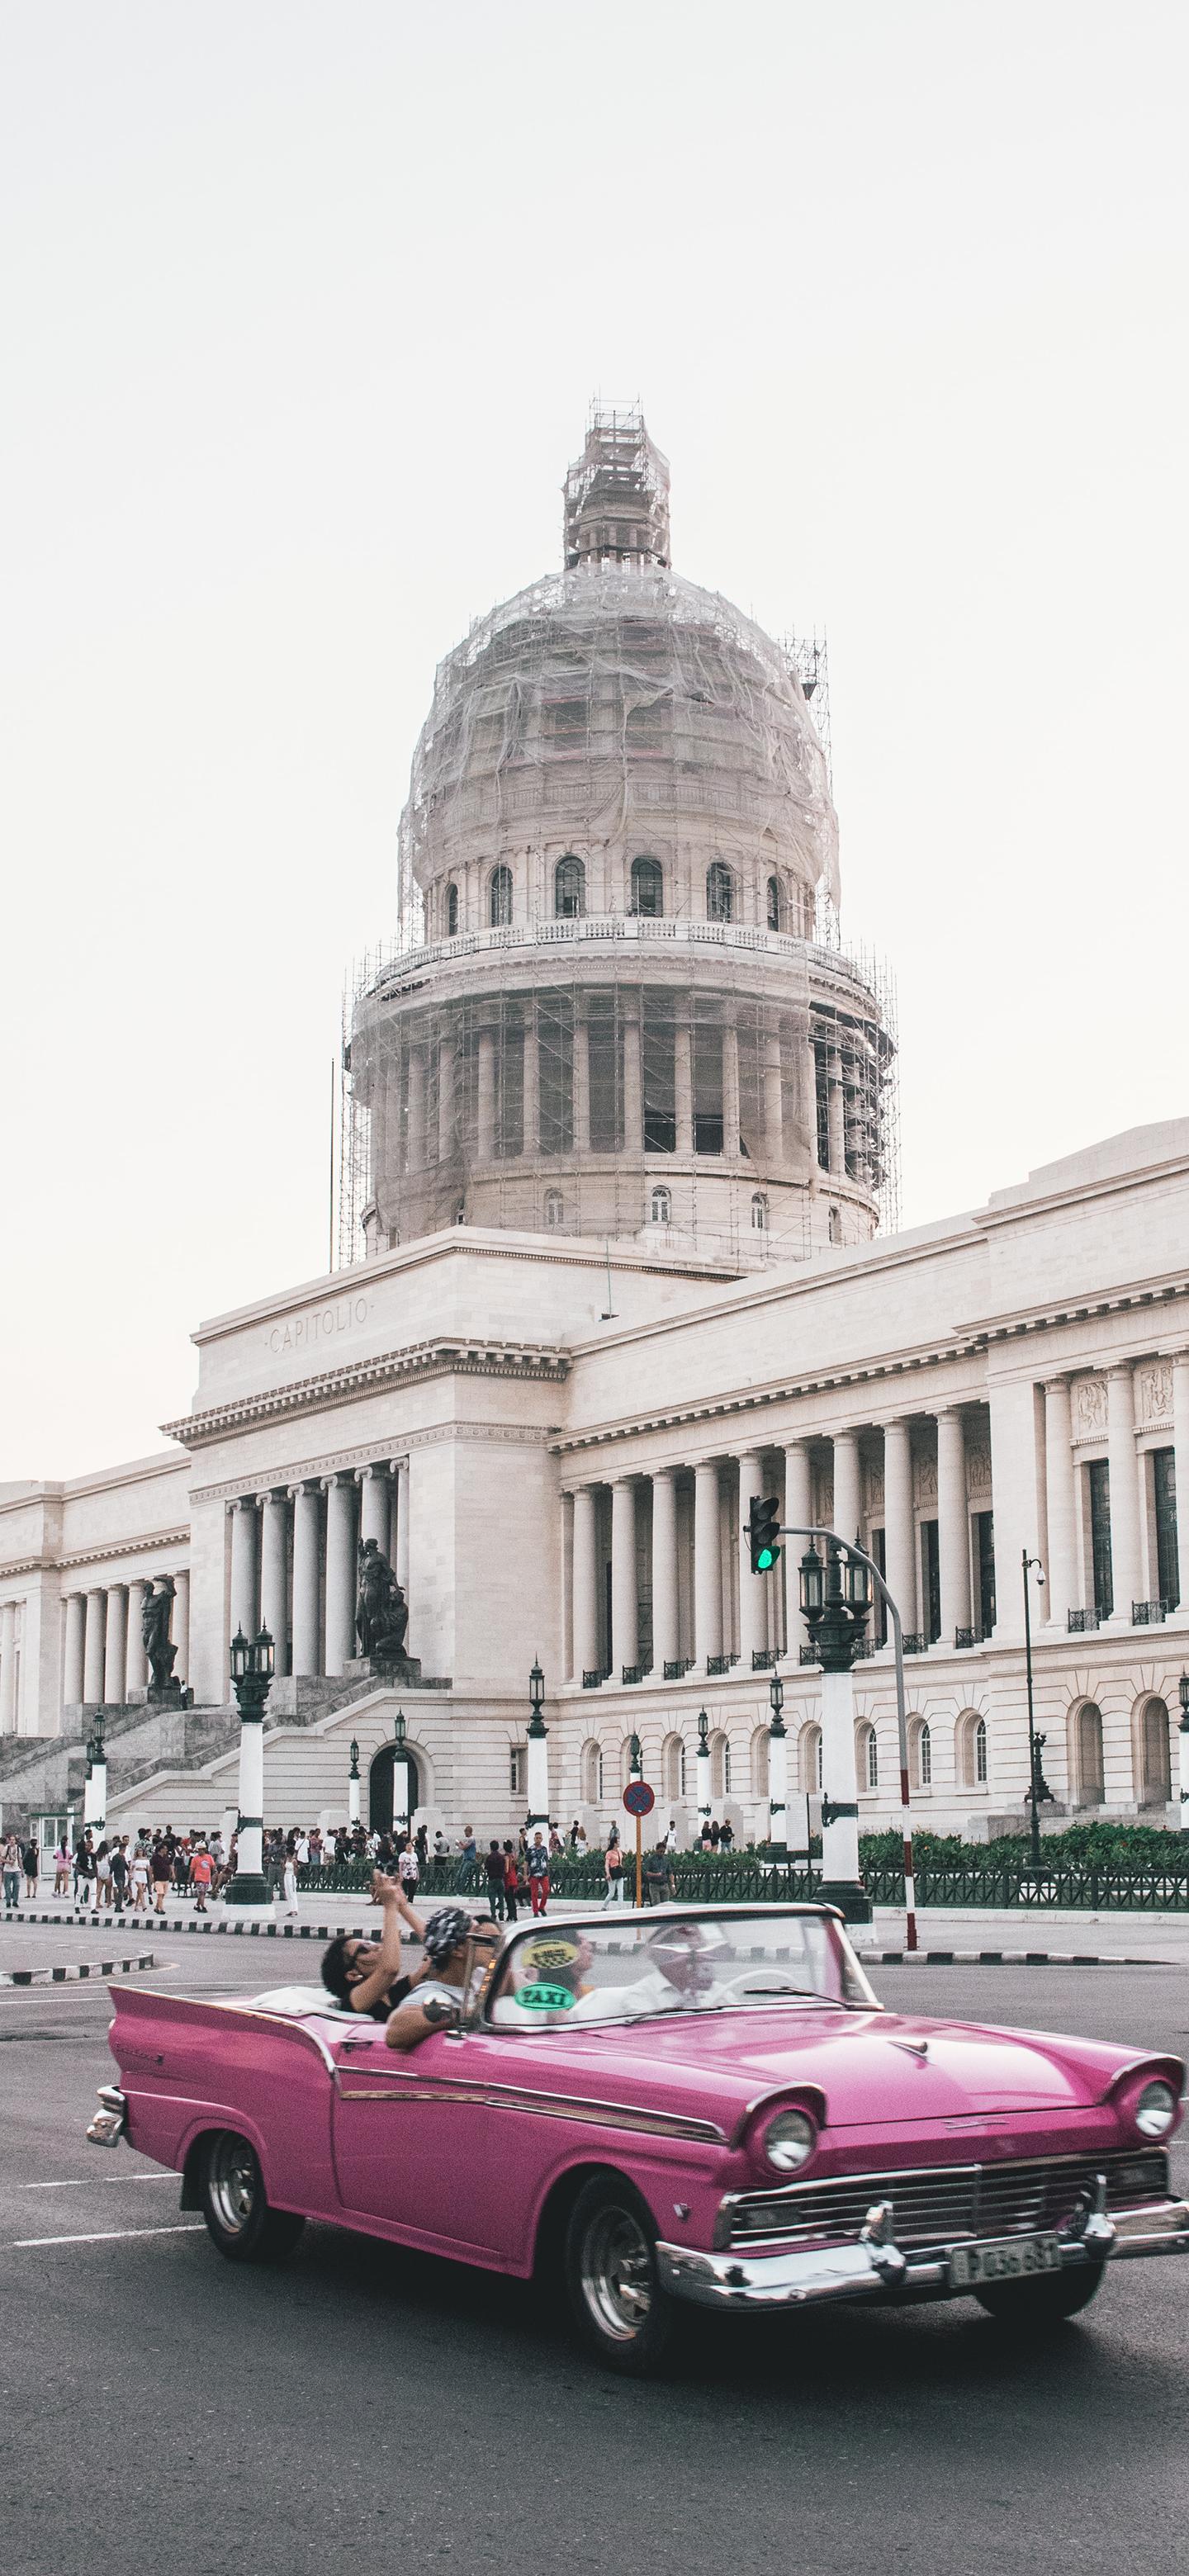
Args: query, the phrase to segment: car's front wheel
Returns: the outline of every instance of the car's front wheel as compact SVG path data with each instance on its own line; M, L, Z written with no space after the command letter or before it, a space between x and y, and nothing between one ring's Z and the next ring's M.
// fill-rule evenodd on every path
M268 2202L259 2161L249 2141L234 2132L222 2131L205 2142L201 2180L201 2207L212 2241L229 2261L268 2262L286 2256L298 2241L305 2223L301 2215L272 2208Z
M672 2332L674 2304L661 2287L656 2259L656 2230L645 2202L630 2184L616 2175L593 2176L579 2194L570 2217L566 2242L566 2277L571 2308L582 2337L610 2367L629 2375L645 2375L659 2364Z
M998 2322L1030 2333L1058 2325L1083 2310L1096 2295L1102 2284L1105 2268L1101 2263L1058 2273L1050 2273L979 2289L975 2294L980 2304Z

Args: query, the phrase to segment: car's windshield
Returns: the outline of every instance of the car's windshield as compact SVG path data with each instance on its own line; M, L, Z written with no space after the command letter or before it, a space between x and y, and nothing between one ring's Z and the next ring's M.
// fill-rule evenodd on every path
M604 1921L560 1920L527 1933L511 1945L492 1982L486 2016L495 2027L533 2028L653 2018L681 2013L753 2009L818 2001L871 2008L877 2002L840 1926L829 1917L771 1912L697 1910Z

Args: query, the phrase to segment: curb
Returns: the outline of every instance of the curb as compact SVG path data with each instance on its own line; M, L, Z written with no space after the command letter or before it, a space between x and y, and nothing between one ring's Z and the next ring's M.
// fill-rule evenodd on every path
M1113 1967L1123 1966L1167 1968L1181 1966L1183 1962L1149 1956L1137 1957L1121 1954L1097 1954L1004 1950L958 1951L936 1949L911 1951L897 1949L880 1951L855 1951L861 1964L867 1967L933 1965L947 1966L986 1965L1082 1966Z
M338 1928L353 1938L371 1938L366 1927L355 1925L340 1927L307 1924L227 1921L212 1916L177 1918L153 1914L150 1920L154 1931L195 1934L200 1933L241 1937L292 1938L329 1940ZM8 1911L0 1917L2 1924L34 1924L68 1929L83 1928L106 1928L110 1921L108 1914L79 1915L67 1918L55 1915ZM402 1940L416 1947L412 1934L403 1932ZM377 1926L372 1924L371 1935L376 1934Z
M154 1953L150 1951L121 1959L0 1972L0 1986L28 1987L38 1984L50 1984L87 1979L94 1975L104 1977L116 1974L127 1974L153 1968L156 1964Z

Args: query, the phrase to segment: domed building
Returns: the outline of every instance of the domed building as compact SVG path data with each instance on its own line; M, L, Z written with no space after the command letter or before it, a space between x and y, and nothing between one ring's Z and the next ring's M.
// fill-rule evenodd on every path
M826 760L797 660L725 599L676 575L670 563L668 467L637 412L597 411L565 485L564 568L489 612L440 665L400 830L397 952L361 980L349 1033L352 1151L345 1257L383 1250L461 1222L570 1236L678 1244L737 1266L807 1257L817 1243L869 1240L890 1175L892 1040L873 986L815 927L838 904L837 831Z

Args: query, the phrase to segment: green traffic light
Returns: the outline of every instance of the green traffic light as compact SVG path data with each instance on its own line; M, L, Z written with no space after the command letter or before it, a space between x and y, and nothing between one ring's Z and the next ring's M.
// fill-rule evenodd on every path
M775 1561L775 1551L769 1547L762 1547L757 1554L757 1570L762 1571L770 1570Z

